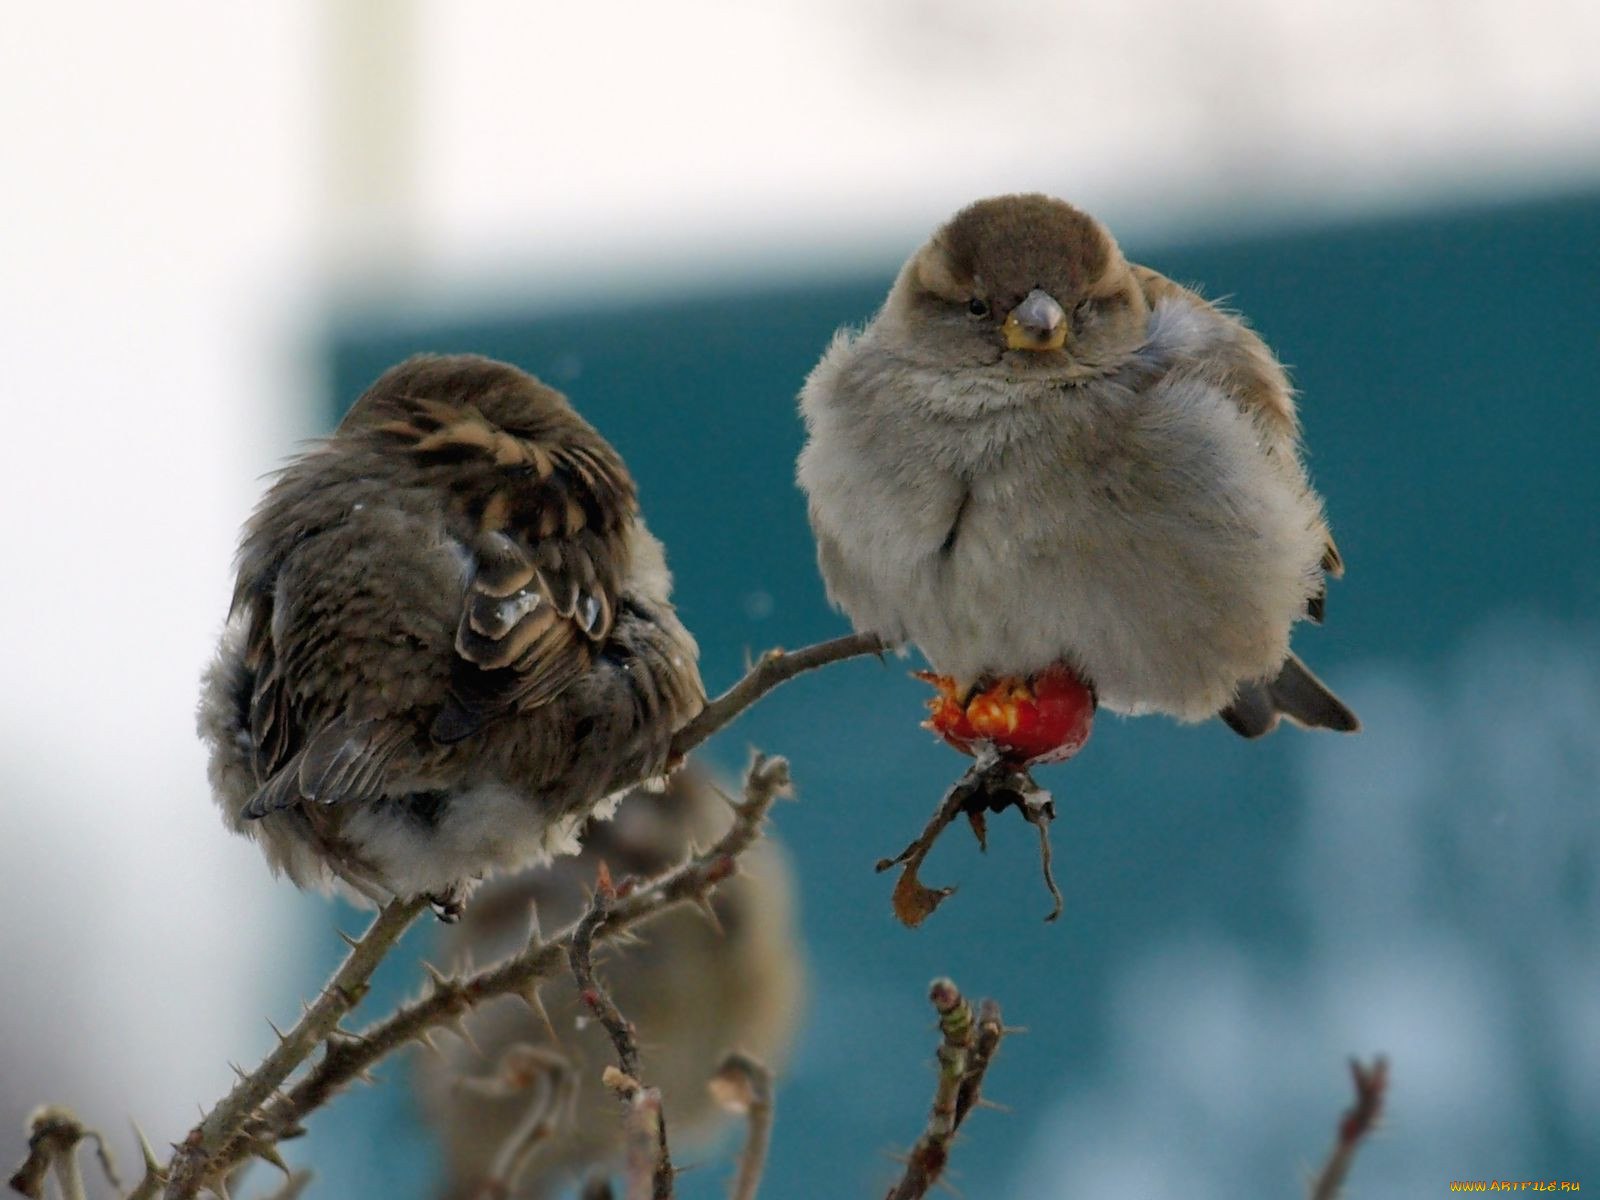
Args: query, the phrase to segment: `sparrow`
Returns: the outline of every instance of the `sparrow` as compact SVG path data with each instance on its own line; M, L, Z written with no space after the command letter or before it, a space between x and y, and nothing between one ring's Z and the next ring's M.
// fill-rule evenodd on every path
M1304 464L1293 394L1282 365L1243 320L1150 269L1128 261L1102 223L1061 200L1033 193L980 200L955 214L904 264L883 306L864 328L839 332L803 386L799 402L809 437L797 463L829 597L861 631L920 648L935 673L935 728L990 735L996 714L1032 718L1033 680L1079 680L1074 715L1097 704L1122 714L1164 713L1188 723L1218 715L1242 737L1265 735L1284 717L1304 726L1354 732L1357 717L1290 651L1290 629L1300 618L1323 621L1326 577L1342 574L1342 561ZM1082 741L1088 730L1079 720L1065 736Z
M769 835L740 857L741 872L721 885L710 900L714 921L690 906L671 908L642 928L639 942L605 951L598 973L625 1017L637 1027L644 1081L661 1088L675 1150L709 1144L728 1119L713 1101L707 1085L727 1051L742 1049L775 1070L787 1059L797 1034L805 975L796 922L794 880L781 846ZM600 1080L615 1053L601 1026L589 1019L571 977L564 975L539 989L548 1022L515 998L482 1007L466 1016L467 1029L480 1051L457 1039L440 1041L441 1054L415 1056L415 1080L425 1121L440 1138L446 1166L442 1195L457 1200L480 1196L483 1182L538 1095L532 1087L505 1088L502 1070L484 1074L496 1062L552 1063L577 1083L575 1106L507 1194L524 1200L554 1196L573 1178L620 1168L626 1135L615 1095ZM526 945L531 908L547 933L581 917L602 861L614 876L650 877L669 869L721 835L732 818L713 778L691 764L674 775L664 794L638 790L625 797L612 820L588 828L580 855L485 883L460 923L447 929L440 950L449 964L489 963Z
M375 903L425 895L450 920L480 876L575 851L577 831L634 783L669 771L669 740L704 704L695 643L674 613L664 552L640 516L634 484L621 458L561 394L512 366L473 356L419 356L389 370L357 401L337 429L284 466L243 530L230 615L203 685L199 716L214 797L230 827L257 840L271 867L302 887L342 891Z

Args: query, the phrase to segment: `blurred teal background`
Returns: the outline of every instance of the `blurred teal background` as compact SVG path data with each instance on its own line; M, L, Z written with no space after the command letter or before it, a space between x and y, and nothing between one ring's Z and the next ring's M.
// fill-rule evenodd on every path
M1600 622L1600 404L1600 196L1588 194L1179 244L1129 243L1128 254L1243 311L1294 370L1312 461L1350 571L1332 590L1325 628L1302 627L1296 648L1362 712L1368 731L1348 740L1290 730L1248 745L1222 727L1105 719L1080 759L1043 773L1061 808L1053 835L1066 915L1048 927L1031 829L999 820L985 859L958 829L941 845L924 877L961 889L921 930L899 928L872 863L911 836L964 762L917 728L925 692L903 662L847 664L789 685L712 744L711 757L734 770L751 744L791 757L800 795L776 820L797 860L814 981L810 1021L781 1095L766 1198L880 1195L923 1118L932 1083L928 979L950 973L970 995L994 995L1026 1034L1007 1041L988 1091L1011 1111L977 1113L959 1145L954 1185L966 1196L1290 1196L1325 1150L1348 1096L1345 1056L1383 1051L1394 1061L1390 1119L1357 1164L1351 1195L1404 1198L1445 1192L1451 1179L1574 1179L1600 1187L1600 831ZM384 368L415 351L472 351L510 360L562 388L628 459L676 575L679 610L699 639L708 688L726 687L755 651L823 639L845 629L825 603L792 466L802 438L794 394L836 327L870 316L892 276L876 273L630 298L582 293L452 321L418 320L378 306L342 313L326 337L330 420ZM410 1110L403 1087L352 1096L318 1118L305 1151L335 1196L425 1197L426 1135L385 1142L382 1178L332 1147L365 1144ZM690 1200L724 1194L726 1155L681 1180Z

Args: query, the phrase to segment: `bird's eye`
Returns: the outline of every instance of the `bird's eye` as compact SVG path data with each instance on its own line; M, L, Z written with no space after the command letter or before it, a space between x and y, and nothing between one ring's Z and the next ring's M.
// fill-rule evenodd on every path
M1075 306L1073 313L1073 318L1075 323L1080 323L1092 313L1094 308L1094 302L1090 299L1084 299Z
M988 316L990 312L990 305L980 297L973 297L967 304L967 312L975 318L983 318Z

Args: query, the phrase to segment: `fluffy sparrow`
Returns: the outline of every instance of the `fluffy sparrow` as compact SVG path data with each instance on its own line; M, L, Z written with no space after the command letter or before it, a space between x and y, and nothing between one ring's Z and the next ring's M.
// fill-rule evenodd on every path
M271 865L302 887L342 884L371 901L425 895L451 917L477 877L572 851L581 824L638 779L666 771L670 736L704 704L695 643L674 614L663 551L639 515L633 483L620 457L560 394L511 366L475 357L424 357L391 368L358 400L336 431L285 466L244 529L230 619L203 687L198 726L209 745L213 794L231 828L257 839Z
M1301 457L1295 407L1286 374L1262 340L1237 318L1150 269L1128 262L1101 223L1063 202L1039 194L981 200L958 213L910 257L877 315L859 332L841 331L804 385L800 403L810 437L798 464L830 596L860 630L921 648L965 719L1028 700L1030 680L1069 671L1108 709L1127 714L1162 712L1189 722L1217 715L1246 738L1265 734L1284 716L1304 725L1352 732L1358 719L1289 650L1290 627L1301 617L1322 621L1325 577L1343 568Z
M642 929L640 943L603 951L598 972L624 1015L637 1026L645 1082L661 1088L676 1152L707 1143L726 1121L708 1093L708 1082L726 1052L740 1048L774 1068L781 1066L795 1037L804 979L795 920L793 880L781 849L770 836L741 857L741 873L721 885L711 901L721 930L691 907L671 909ZM522 1200L556 1195L574 1176L617 1169L624 1151L624 1132L617 1098L600 1080L615 1053L599 1024L589 1019L569 975L541 987L549 1026L519 1001L509 1000L475 1011L466 1023L482 1054L457 1039L442 1039L439 1054L414 1058L425 1117L441 1137L447 1166L444 1194L454 1200L486 1194L480 1188L532 1103L548 1102L526 1077L513 1087L519 1063L554 1064L576 1083L575 1107L507 1193ZM450 929L442 948L447 961L490 962L525 945L531 907L548 933L581 916L602 860L614 875L654 876L684 860L693 844L708 845L725 831L731 816L711 780L691 765L675 775L665 794L632 793L623 801L613 820L585 832L581 856L493 881L481 888L461 923ZM502 1069L485 1079L485 1067L498 1061Z

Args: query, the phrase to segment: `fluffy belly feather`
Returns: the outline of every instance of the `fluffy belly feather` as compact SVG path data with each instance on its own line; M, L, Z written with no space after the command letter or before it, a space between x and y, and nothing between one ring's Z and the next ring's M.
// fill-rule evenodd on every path
M1159 710L1184 719L1207 718L1228 703L1240 681L1274 674L1288 652L1289 628L1305 594L1300 580L1245 570L1255 564L1247 547L1193 537L1177 544L1138 537L1110 514L1097 514L1092 508L1079 511L1090 532L1051 556L1029 553L1008 560L979 531L931 570L924 602L906 620L908 633L939 671L969 682L987 674L1031 674L1056 661L1065 661L1093 685L1106 708L1130 714Z
M1289 629L1318 585L1322 538L1319 508L1299 472L1263 449L1256 431L1227 398L1194 386L1148 392L1124 414L1112 454L1077 437L1070 410L1048 411L1020 436L1011 436L963 483L930 472L928 487L907 489L905 472L854 512L818 513L840 546L829 590L857 626L917 644L936 671L969 683L985 675L1028 674L1065 660L1094 684L1105 707L1128 714L1157 711L1193 721L1210 716L1230 702L1239 683L1274 675L1288 652ZM938 537L928 533L930 511L946 517Z

